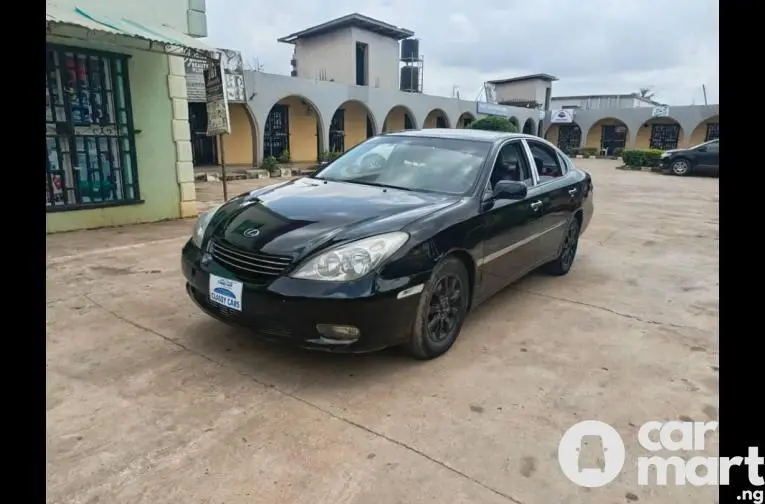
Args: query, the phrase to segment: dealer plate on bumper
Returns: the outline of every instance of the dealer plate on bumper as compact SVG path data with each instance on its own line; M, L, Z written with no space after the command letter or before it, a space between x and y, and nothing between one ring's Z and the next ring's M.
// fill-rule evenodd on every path
M228 279L211 274L209 277L209 297L211 301L222 306L242 312L242 295L243 283L238 281Z

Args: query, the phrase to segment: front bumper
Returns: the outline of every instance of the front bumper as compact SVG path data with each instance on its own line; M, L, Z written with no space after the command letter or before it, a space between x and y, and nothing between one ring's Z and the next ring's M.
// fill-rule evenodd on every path
M329 283L280 277L267 284L257 285L245 282L242 291L242 311L237 311L212 303L209 298L209 273L240 281L235 275L209 257L202 265L202 252L188 241L182 252L182 270L187 282L187 294L207 314L224 322L254 330L255 334L263 339L310 349L346 353L356 353L373 351L405 342L411 333L421 295L417 294L397 299L400 292L424 282L428 278L405 278L394 281L369 278L349 283ZM316 324L324 324L356 327L360 333L353 341L341 341L325 338L317 331Z

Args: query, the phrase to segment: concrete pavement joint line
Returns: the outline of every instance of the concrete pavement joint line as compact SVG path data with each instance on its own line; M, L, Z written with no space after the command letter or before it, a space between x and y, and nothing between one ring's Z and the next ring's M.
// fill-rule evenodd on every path
M696 327L644 319L637 316L623 313L603 306L591 304L586 302L569 299L523 289L516 289L517 291L537 296L575 304L592 308L607 312L616 315L620 317L629 319L644 323L655 325L666 326L682 329L690 329L694 330L705 331L705 329Z
M274 390L278 393L308 406L324 414L351 426L364 431L374 436L385 440L418 455L463 478L487 490L516 504L523 504L523 502L490 486L475 478L401 441L395 439L317 405L299 396L283 390L276 386L262 381L235 368L230 368L208 356L164 335L157 331L137 323L123 316L94 300L85 293L83 297L116 318L142 331L155 335L167 342L220 367L227 368L265 388Z
M156 240L135 244L114 247L91 250L77 254L62 256L55 258L51 258L47 260L47 265L55 265L59 264L84 257L138 248L140 248L151 245L174 242L181 240L187 240L188 236L185 235L180 237Z

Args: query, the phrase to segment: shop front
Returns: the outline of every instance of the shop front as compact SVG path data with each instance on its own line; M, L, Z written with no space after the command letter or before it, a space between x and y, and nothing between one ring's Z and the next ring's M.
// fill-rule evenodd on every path
M179 54L189 53L198 58L213 58L216 54L192 37L165 27L151 26L121 17L117 14L54 6L49 3L46 7L47 28L46 43L46 189L47 231L52 232L180 218L196 214L196 207L184 76L183 59Z

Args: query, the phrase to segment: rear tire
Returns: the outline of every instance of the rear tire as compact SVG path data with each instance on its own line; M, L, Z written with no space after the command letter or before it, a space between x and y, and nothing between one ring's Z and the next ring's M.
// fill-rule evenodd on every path
M574 217L569 224L569 226L560 249L560 253L556 259L544 265L543 269L547 274L555 276L561 276L567 274L573 264L576 255L581 226L578 218Z
M449 350L458 337L467 312L470 286L467 272L463 263L455 257L448 257L436 266L421 295L410 339L406 346L411 356L421 360L428 360L441 356Z

